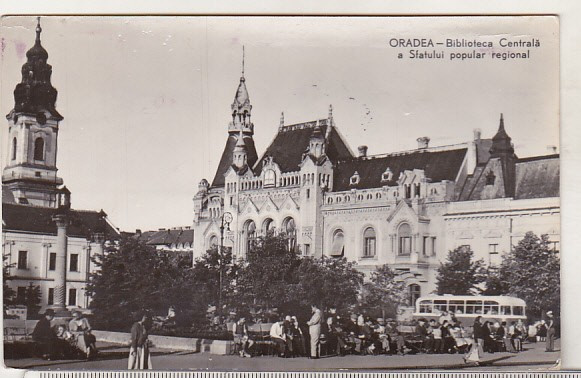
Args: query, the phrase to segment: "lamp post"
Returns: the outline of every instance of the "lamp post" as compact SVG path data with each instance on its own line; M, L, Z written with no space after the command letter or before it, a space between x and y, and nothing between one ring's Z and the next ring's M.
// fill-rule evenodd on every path
M219 269L220 267L219 276L219 303L220 313L222 310L222 303L223 281L223 277L224 255L223 251L224 245L224 233L225 227L229 232L229 225L232 221L232 214L229 212L224 212L221 218L220 233L220 256Z

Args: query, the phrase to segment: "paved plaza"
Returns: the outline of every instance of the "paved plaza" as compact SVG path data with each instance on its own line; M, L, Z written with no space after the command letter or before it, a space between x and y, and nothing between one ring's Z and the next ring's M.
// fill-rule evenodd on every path
M370 371L387 370L422 369L436 370L457 369L484 370L546 370L555 365L560 356L560 352L545 352L544 343L525 343L523 352L517 354L505 353L485 354L480 366L468 365L464 363L463 356L457 354L386 356L359 356L353 355L342 357L335 356L312 360L304 357L286 359L270 356L262 356L251 358L241 358L237 356L224 356L201 353L165 350L153 348L152 363L156 370L215 371L219 370L238 371L329 371L362 370ZM35 358L15 359L6 359L4 364L8 367L43 370L126 370L128 348L110 344L101 344L99 358L94 361L67 360L47 361ZM560 351L560 340L557 340L556 347Z

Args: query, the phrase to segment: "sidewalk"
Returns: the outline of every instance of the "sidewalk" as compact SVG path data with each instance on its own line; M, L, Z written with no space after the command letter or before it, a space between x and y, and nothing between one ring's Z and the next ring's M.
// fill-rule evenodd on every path
M464 364L463 355L428 355L424 354L399 356L360 356L330 357L313 360L306 358L283 359L278 357L264 356L252 358L241 358L237 356L221 356L188 352L165 350L152 348L152 363L155 369L164 370L216 371L224 370L235 371L326 371L349 370L396 370L415 369L430 370L475 369L477 366ZM35 359L4 360L7 367L41 370L126 370L128 349L123 346L99 343L100 357L94 361L81 361L77 360L65 361L47 361ZM517 354L503 353L485 354L480 368L512 370L516 367L539 367L548 368L560 358L560 352L546 353L544 343L528 343L524 345L525 351ZM560 351L560 340L557 340L556 347Z

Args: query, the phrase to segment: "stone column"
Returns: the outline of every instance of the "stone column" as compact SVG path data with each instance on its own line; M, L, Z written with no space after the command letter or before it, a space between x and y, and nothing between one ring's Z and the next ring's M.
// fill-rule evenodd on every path
M70 315L66 307L66 276L67 254L67 246L68 242L67 237L67 226L68 220L66 214L58 214L53 217L53 221L57 224L56 258L55 271L56 275L54 293L54 303L51 307L55 312L56 317L68 317Z

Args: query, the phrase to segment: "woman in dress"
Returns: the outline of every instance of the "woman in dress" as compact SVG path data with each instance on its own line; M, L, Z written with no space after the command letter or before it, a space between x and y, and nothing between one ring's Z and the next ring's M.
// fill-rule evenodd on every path
M150 359L148 334L151 326L151 318L146 314L144 314L139 322L134 323L131 329L131 341L129 358L128 363L128 369L132 370L135 369L152 369L151 358Z
M96 340L95 336L91 332L91 327L86 317L85 318L79 310L75 310L73 313L73 318L69 323L69 330L75 337L76 342L78 347L88 360L97 353L96 344L95 346Z

